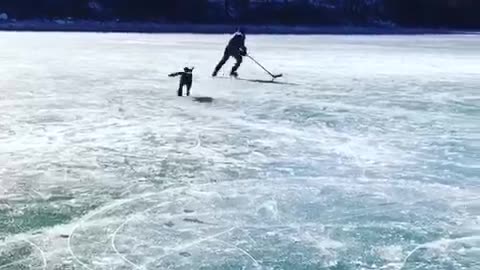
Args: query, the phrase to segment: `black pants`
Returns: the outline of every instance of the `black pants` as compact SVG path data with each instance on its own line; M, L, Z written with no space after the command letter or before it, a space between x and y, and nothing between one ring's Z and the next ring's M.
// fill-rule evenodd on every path
M231 50L227 48L225 51L223 56L219 63L217 65L215 69L215 73L217 73L227 61L230 57L234 57L236 59L236 63L235 64L232 68L231 73L236 72L240 66L242 62L243 61L242 56L238 50L236 51Z
M190 96L190 90L192 86L192 83L190 82L180 82L179 87L177 94L178 96L182 96L183 94L183 87L186 86L187 90L187 96Z

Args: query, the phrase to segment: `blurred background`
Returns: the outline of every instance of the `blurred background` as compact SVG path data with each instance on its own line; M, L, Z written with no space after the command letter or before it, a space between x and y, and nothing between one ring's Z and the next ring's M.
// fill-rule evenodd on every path
M84 20L129 22L133 21L167 23L222 23L279 24L379 26L392 27L400 26L405 27L438 27L475 28L480 26L480 1L472 0L14 0L0 0L0 22L14 22L18 20Z

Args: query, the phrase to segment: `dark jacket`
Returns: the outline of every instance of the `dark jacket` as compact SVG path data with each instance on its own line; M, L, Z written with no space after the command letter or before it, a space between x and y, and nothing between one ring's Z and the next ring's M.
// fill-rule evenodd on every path
M239 53L244 55L247 51L247 49L245 45L245 36L244 34L240 32L236 32L230 40L226 48L230 53L235 54Z
M169 74L169 77L172 77L181 76L180 81L181 84L191 84L192 82L192 72L194 68L185 68L183 72L178 72Z

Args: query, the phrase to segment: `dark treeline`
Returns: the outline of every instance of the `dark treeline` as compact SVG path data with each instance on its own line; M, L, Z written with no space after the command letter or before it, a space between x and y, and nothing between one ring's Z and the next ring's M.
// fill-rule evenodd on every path
M475 0L0 0L0 13L6 13L9 18L21 19L64 19L69 18L76 19L133 21L227 23L251 23L347 25L369 25L390 24L402 26L433 27L480 27L480 0Z

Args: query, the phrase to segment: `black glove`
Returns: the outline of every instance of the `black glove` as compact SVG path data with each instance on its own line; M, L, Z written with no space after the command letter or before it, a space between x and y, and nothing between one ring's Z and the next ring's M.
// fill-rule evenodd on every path
M242 56L246 56L247 54L247 52L246 47L244 50L240 50L240 55Z

